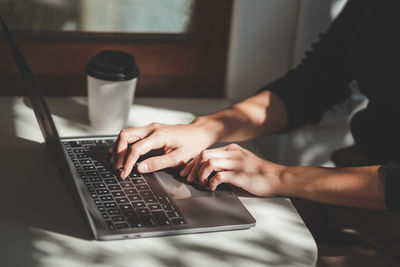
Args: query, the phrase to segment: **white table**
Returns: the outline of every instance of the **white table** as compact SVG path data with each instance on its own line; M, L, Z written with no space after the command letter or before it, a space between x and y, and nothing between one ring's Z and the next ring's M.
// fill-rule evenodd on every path
M241 200L257 220L257 227L247 230L118 241L93 241L88 225L81 215L70 194L64 185L52 161L47 152L35 118L31 109L20 97L2 97L0 101L0 138L1 172L2 184L0 188L0 248L1 266L47 266L51 267L74 266L172 266L176 267L197 266L314 266L316 261L317 249L313 238L289 200L284 198L275 198L267 199L241 196ZM132 107L129 126L141 126L151 122L176 123L188 123L196 116L220 109L229 105L229 101L218 99L137 99ZM94 134L112 134L116 132L100 131L88 126L86 111L86 97L54 98L49 99L54 119L61 136L74 136Z

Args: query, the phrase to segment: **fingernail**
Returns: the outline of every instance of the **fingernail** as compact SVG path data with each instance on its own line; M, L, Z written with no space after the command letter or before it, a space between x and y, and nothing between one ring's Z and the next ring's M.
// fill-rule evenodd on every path
M144 163L140 164L139 164L138 168L140 172L147 172L148 170L148 165Z
M123 177L125 177L125 171L123 171L125 170L121 171L120 175L121 179Z

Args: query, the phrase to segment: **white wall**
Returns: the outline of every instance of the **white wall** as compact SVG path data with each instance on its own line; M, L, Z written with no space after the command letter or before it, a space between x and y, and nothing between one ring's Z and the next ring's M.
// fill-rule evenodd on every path
M233 14L226 83L226 96L233 101L237 101L251 95L258 89L285 73L292 64L294 47L295 43L299 0L235 0L233 7Z

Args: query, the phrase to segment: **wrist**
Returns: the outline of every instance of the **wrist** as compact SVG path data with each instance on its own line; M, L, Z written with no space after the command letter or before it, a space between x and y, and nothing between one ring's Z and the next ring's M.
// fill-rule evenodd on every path
M264 189L265 192L261 195L266 197L277 196L284 196L286 183L285 185L285 183L283 177L288 167L284 165L277 164L264 159L263 159L261 165L262 163L262 166L260 170L264 177L266 186Z
M282 166L278 171L277 175L278 179L277 194L281 196L290 197L294 196L292 194L293 181L294 177L292 169L294 167L286 166Z
M190 124L194 127L199 131L206 137L209 144L210 145L211 145L220 141L222 133L224 129L223 123L219 120L211 117L209 116L199 116Z
M315 185L312 180L312 176L319 176L322 174L311 172L313 167L301 166L288 166L283 168L280 174L280 195L288 197L308 198L312 195L315 189Z

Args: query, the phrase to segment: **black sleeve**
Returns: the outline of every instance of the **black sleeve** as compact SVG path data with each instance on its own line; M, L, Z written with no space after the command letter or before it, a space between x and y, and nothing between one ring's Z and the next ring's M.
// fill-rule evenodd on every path
M394 163L390 162L386 164L386 169L385 192L385 201L387 210L392 211L400 211L400 164L398 163Z
M338 17L331 25L325 34L320 34L320 41L313 45L312 51L307 53L302 63L294 69L289 71L285 76L271 83L259 91L269 90L278 95L284 104L288 115L288 123L285 131L294 129L309 123L315 124L320 121L325 111L335 105L344 101L350 94L349 84L353 77L350 70L348 52L349 54L349 46L357 19L361 1L353 1L348 2L344 9Z

